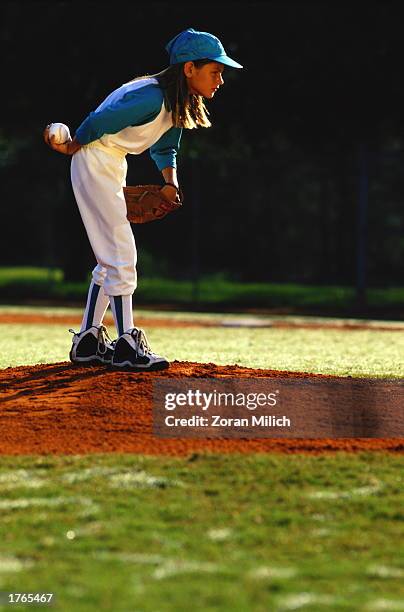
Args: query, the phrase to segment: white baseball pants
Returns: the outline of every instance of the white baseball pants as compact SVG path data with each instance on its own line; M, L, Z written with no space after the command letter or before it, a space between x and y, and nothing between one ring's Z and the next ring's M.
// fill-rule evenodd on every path
M92 249L98 263L91 274L95 283L102 286L107 296L122 296L134 294L137 284L137 275L136 271L137 255L135 241L131 227L126 217L126 206L122 187L126 184L127 164L125 154L115 149L108 148L98 143L86 145L73 155L71 165L71 177L74 194Z

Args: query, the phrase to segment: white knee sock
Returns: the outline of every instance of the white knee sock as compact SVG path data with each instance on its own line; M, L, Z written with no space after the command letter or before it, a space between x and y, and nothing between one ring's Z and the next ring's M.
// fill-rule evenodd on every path
M118 335L120 336L126 331L134 327L134 323L132 305L132 295L125 295L121 296L110 296L110 302Z
M99 326L102 322L110 301L108 296L105 295L103 287L97 284L92 280L89 288L86 307L84 313L80 331L84 331L92 326Z

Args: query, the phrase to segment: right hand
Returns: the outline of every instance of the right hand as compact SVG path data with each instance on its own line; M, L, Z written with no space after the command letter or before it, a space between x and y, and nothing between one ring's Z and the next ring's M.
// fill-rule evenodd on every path
M67 155L73 155L81 146L76 140L75 138L59 144L55 142L55 136L49 136L49 129L50 125L47 125L43 133L43 137L46 144L52 149L60 153Z

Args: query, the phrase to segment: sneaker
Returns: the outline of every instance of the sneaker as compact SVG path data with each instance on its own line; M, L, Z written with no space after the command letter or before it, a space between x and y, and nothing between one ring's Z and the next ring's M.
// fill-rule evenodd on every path
M128 368L136 371L153 370L160 370L169 367L169 362L163 357L159 356L152 352L151 348L148 343L146 336L143 330L137 328L133 328L121 335L116 342L112 363L112 367L123 368Z
M110 364L113 356L115 341L112 342L104 325L93 326L82 332L77 333L72 329L68 330L74 334L72 342L72 346L69 355L70 359L73 363L88 364L100 363L105 364Z

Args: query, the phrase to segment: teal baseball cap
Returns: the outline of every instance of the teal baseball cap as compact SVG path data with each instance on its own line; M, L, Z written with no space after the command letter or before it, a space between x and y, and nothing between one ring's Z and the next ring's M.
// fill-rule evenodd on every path
M188 28L176 36L166 45L165 49L169 53L170 61L170 65L190 61L201 59L209 59L234 68L243 68L243 66L228 56L220 40L215 36L206 32L197 31L192 28Z

